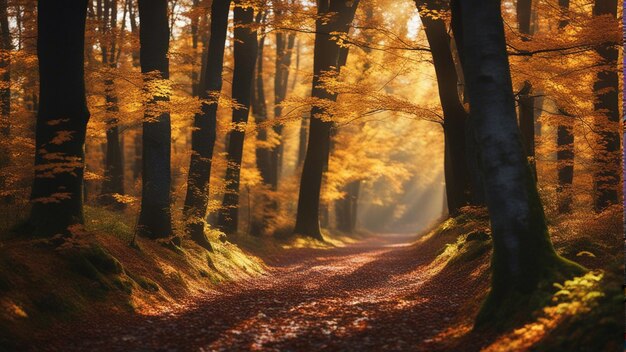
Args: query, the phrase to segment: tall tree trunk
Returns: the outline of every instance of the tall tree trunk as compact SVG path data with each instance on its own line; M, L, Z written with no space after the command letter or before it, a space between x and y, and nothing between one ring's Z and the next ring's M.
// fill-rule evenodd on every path
M257 166L264 184L270 189L274 190L275 169L272 164L272 150L262 143L267 143L268 137L267 128L264 124L268 121L263 72L263 55L265 44L265 33L260 37L256 61L256 74L254 80L254 93L252 99L252 110L257 126L257 139L260 143L256 148L256 160ZM250 234L259 235L263 234L273 216L273 214L276 209L276 203L271 200L264 192L261 196L258 212L252 219ZM261 24L265 16L260 13L257 16L257 23Z
M131 54L132 66L136 67L140 66L139 59L139 52L137 42L139 29L137 23L137 10L135 6L136 1L132 0L128 0L126 4L127 8L131 32ZM133 164L132 168L133 172L133 180L137 180L140 178L142 169L142 156L143 152L142 131L138 129L135 132L133 144L134 146Z
M85 155L83 149L89 113L86 102L84 76L84 47L87 0L38 1L38 25L37 50L39 62L40 88L40 105L36 123L35 158L35 177L33 182L31 199L33 203L29 221L29 229L35 236L50 236L60 233L67 234L71 225L84 223L82 190Z
M208 46L207 57L203 64L199 85L199 96L210 102L202 104L202 112L194 116L194 129L192 133L192 153L189 170L187 191L184 208L186 231L197 244L211 251L212 248L204 233L205 221L209 196L209 179L211 170L213 153L216 138L218 98L222 88L222 73L229 12L231 0L214 0L211 9L211 31Z
M594 206L596 211L600 212L610 206L618 203L621 197L619 193L620 169L621 164L619 126L620 121L619 108L619 97L618 66L618 48L612 43L603 43L595 50L601 58L603 63L610 68L598 73L593 87L596 97L594 108L598 118L604 126L600 128L600 150L594 153L595 170L594 175ZM595 0L593 11L593 16L609 16L614 19L617 17L617 0ZM615 21L616 27L619 22Z
M330 134L333 122L321 120L321 116L328 113L324 107L314 106L311 110L308 144L305 158L300 186L296 223L294 233L323 240L319 221L320 207L320 196L323 172L328 162L330 147ZM339 73L340 65L340 47L332 37L332 32L347 33L352 22L358 5L358 1L336 0L318 1L318 18L316 22L316 30L314 54L314 73L312 85L312 97L320 99L333 101L337 100L337 94L328 91L320 86L321 75L326 72ZM329 19L322 18L330 13L334 14Z
M234 10L234 22L235 26L234 33L234 58L235 64L233 76L232 96L241 106L233 110L232 117L233 124L238 126L230 132L227 150L227 158L228 164L225 177L226 187L221 209L218 214L218 226L227 234L236 233L238 228L240 172L243 153L243 147L245 134L241 125L245 125L248 119L252 89L252 85L258 44L256 30L250 27L254 21L254 9L245 5L240 1L236 1L236 6Z
M521 132L522 138L526 153L526 156L529 161L533 175L536 180L535 143L535 113L534 98L532 95L533 88L530 81L525 81L523 86L519 93L519 104L518 108L519 120L519 127ZM522 36L522 40L527 41L531 39L531 26L532 0L517 0L517 12L518 30Z
M440 100L443 112L444 150L444 165L448 213L453 216L459 213L460 208L470 203L470 185L465 150L465 134L467 114L460 100L457 87L458 77L452 55L450 44L450 40L444 20L440 18L433 18L430 11L440 11L447 10L441 5L421 0L417 0L416 2L429 44L436 73Z
M295 42L295 33L287 33L276 32L276 51L274 85L274 115L275 119L281 119L283 110L281 104L285 99L287 94L289 78L289 71L292 59L293 50ZM272 165L274 169L271 175L271 181L272 189L277 190L282 168L282 158L284 146L282 142L272 149ZM281 138L283 126L278 121L274 126L274 130L278 137Z
M477 318L477 324L501 323L524 311L533 311L533 293L551 288L552 283L583 271L581 267L558 256L551 243L540 198L521 143L520 133L516 121L515 106L499 0L452 0L452 18L460 24L454 31L462 30L461 43L464 54L463 65L474 124L474 132L479 149L480 162L483 172L493 240L492 278L491 291Z
M9 28L8 11L7 0L0 0L0 81L2 82L0 88L0 139L0 169L6 167L10 162L10 153L7 148L9 143L11 122L10 118L11 108L11 51L12 47L11 36ZM6 190L6 180L0 175L0 189ZM3 201L10 202L11 197L2 197Z
M468 171L468 176L470 184L470 195L469 199L472 205L485 205L485 193L483 176L479 161L479 154L477 142L474 131L474 120L471 111L467 114L465 126L465 134L464 138L465 142L464 148L466 157L465 164ZM460 80L463 87L463 104L469 103L469 96L462 67L464 60L463 35L461 19L458 16L451 19L451 29L454 34L455 54L458 59L458 68L457 72L461 73Z
M151 238L164 238L172 236L171 207L171 167L170 163L171 153L171 128L169 111L164 111L157 103L170 100L168 96L160 95L155 91L156 76L161 80L169 80L169 61L167 56L169 48L168 2L164 0L139 0L140 32L140 55L141 71L145 76L145 89L149 96L145 108L145 120L143 125L142 184L142 200L138 226L139 234Z
M557 205L559 213L568 213L572 210L573 196L574 158L575 156L573 125L573 116L560 108L560 113L565 120L557 126L557 172L558 176L557 185ZM559 5L561 9L562 18L559 22L559 29L564 29L569 23L567 16L569 8L569 0L559 0Z
M199 87L197 67L197 62L196 58L199 39L199 16L197 10L200 4L200 0L193 0L192 5L192 10L195 11L191 20L191 27L192 47L193 51L191 76L192 90L192 96L197 97L199 94Z
M106 133L106 143L104 177L100 200L102 204L112 206L118 209L124 208L124 204L119 202L114 198L114 194L124 194L124 175L123 154L120 137L118 122L119 107L112 74L113 70L117 68L116 42L117 30L117 0L105 0L98 2L98 17L100 37L100 44L102 55L102 63L107 71L104 79L106 108L106 122L107 126Z

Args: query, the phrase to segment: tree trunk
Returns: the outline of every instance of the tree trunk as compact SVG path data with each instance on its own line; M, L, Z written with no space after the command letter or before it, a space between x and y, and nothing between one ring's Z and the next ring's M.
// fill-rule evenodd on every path
M573 200L573 189L574 163L575 151L574 147L573 116L561 109L562 116L568 118L564 122L559 124L557 130L557 171L558 175L557 194L557 204L559 213L567 213L571 212ZM563 16L559 23L559 29L563 29L570 23L566 16L569 9L569 0L559 0L559 5L561 9Z
M469 204L470 184L468 176L467 157L465 153L465 134L467 114L460 100L457 87L458 77L450 46L450 40L444 20L430 16L428 11L440 11L445 10L442 5L428 3L422 0L416 2L430 47L437 78L439 95L444 117L443 127L445 148L444 161L444 167L448 212L452 216L457 215L461 207Z
M275 175L276 169L273 165L272 154L272 150L263 144L268 140L267 126L263 126L268 121L263 72L263 52L265 45L265 35L263 34L259 41L258 51L256 61L256 70L254 92L251 106L258 132L257 139L261 144L256 147L256 162L264 185L275 191L276 179ZM272 218L277 206L276 202L269 198L265 192L260 196L260 204L258 204L257 214L252 218L251 231L248 231L253 235L259 235L263 234ZM261 13L257 14L257 23L261 23Z
M298 140L298 157L297 170L301 169L304 164L304 159L306 156L306 150L308 130L307 124L309 123L308 113L303 113L300 122L300 132Z
M98 1L98 20L100 36L100 44L102 55L102 63L107 71L107 77L104 78L106 109L106 122L107 126L106 135L106 143L104 177L100 199L101 204L112 206L117 209L123 208L124 204L119 202L114 198L113 194L124 194L124 175L123 152L121 147L117 113L119 113L118 98L115 92L114 79L113 81L112 71L117 68L116 42L117 12L117 0L106 0L102 2Z
M203 64L199 86L199 96L211 102L202 104L202 112L194 116L194 129L192 133L192 152L189 171L187 190L184 209L187 232L195 242L207 249L212 251L211 246L204 233L205 220L209 196L209 180L212 163L213 151L216 139L218 97L222 88L222 73L229 12L231 0L214 0L211 9L211 31L208 46L207 57Z
M474 132L474 119L470 110L466 117L465 128L464 144L466 158L465 159L465 165L468 171L470 195L469 200L473 205L485 205L485 192L482 172L480 166L479 160L478 147ZM463 33L461 28L462 24L459 16L451 18L451 27L454 34L455 52L458 57L458 61L460 66L457 72L461 72L460 80L463 86L463 104L469 103L469 96L462 67L464 62ZM447 207L447 196L445 203Z
M620 120L619 109L619 99L618 64L618 48L612 43L603 43L595 50L601 58L603 63L610 68L598 73L593 88L596 95L596 101L594 105L594 109L603 126L600 129L600 150L594 153L595 170L594 175L594 205L596 212L600 212L610 206L618 203L621 197L619 193L620 187L620 167L621 163L619 127ZM617 17L617 0L595 0L593 16L600 16L607 15L614 19Z
M248 119L250 104L254 71L258 44L256 31L250 27L254 21L254 9L250 7L242 7L241 1L236 1L236 6L234 10L234 21L235 25L234 34L234 58L235 64L233 76L232 97L242 106L233 110L232 121L234 125L245 125ZM236 233L238 228L240 172L245 134L241 126L237 126L230 133L227 149L227 158L228 164L225 177L226 187L221 209L218 214L218 226L227 234Z
M525 81L523 86L519 93L518 111L519 119L519 125L526 154L528 160L534 177L537 178L535 160L535 113L534 98L532 95L533 87L529 81ZM523 41L527 41L531 39L531 26L532 0L517 0L517 13L518 29L521 35Z
M338 230L348 234L352 233L356 230L357 208L358 197L360 192L361 180L356 180L346 184L344 198L336 202L335 203L335 208L337 227Z
M274 78L274 115L275 119L280 119L282 115L282 107L280 104L285 100L287 93L289 77L289 69L291 64L294 45L295 43L295 33L286 34L279 32L276 35L276 57L275 62L276 72ZM272 149L272 165L274 169L271 175L271 183L273 191L277 189L282 167L282 158L284 147L282 142ZM283 124L277 122L274 126L274 130L279 139L282 137Z
M550 290L553 283L583 271L581 267L558 256L551 243L540 198L521 143L520 133L516 121L515 106L499 0L455 0L452 4L452 17L461 25L453 30L462 30L463 65L474 123L474 132L479 149L480 164L483 172L493 240L492 278L491 291L477 318L477 325L489 323L496 326L519 313L534 311L533 302L537 302L535 294L547 294L541 290Z
M171 207L171 167L170 163L171 151L171 129L169 112L158 105L158 101L165 102L169 100L169 96L159 95L151 86L155 84L156 74L159 80L169 80L169 61L167 56L169 48L168 6L166 0L139 0L140 32L140 56L141 70L145 77L145 89L149 96L145 109L145 120L143 125L142 184L142 200L138 226L139 234L151 238L164 238L172 236Z
M330 134L333 122L321 120L321 116L329 113L322 107L314 105L311 111L308 144L303 169L300 187L295 229L294 233L323 240L319 223L320 205L320 196L323 172L328 162L330 147ZM324 100L335 101L338 96L334 93L329 92L320 86L320 76L325 72L339 73L340 65L340 47L332 37L333 32L347 33L352 22L358 5L358 1L334 0L318 1L318 15L323 16L334 13L327 21L319 18L316 22L316 30L314 54L314 73L312 85L312 97Z
M71 225L84 223L83 202L84 143L89 113L86 102L84 76L84 47L87 1L68 0L38 1L38 25L37 50L39 62L40 88L40 105L36 123L35 158L35 177L33 182L31 199L33 203L29 221L29 229L35 236L51 236L59 233L68 234Z
M0 169L4 168L10 164L10 152L8 148L9 143L11 122L10 118L11 108L11 51L12 47L11 36L9 28L8 11L7 0L0 0L0 80L2 83L0 89L0 138L2 139L0 146ZM0 189L5 190L7 186L5 178L0 175ZM6 196L1 197L4 202L11 202L12 197Z

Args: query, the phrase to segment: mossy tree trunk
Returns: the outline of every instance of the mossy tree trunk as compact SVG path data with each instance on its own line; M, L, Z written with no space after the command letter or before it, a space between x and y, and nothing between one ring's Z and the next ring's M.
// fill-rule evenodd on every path
M464 55L463 67L468 89L470 105L474 120L474 128L485 185L486 201L490 217L493 240L492 277L491 291L477 318L477 325L487 324L496 325L521 313L537 308L546 292L552 290L552 283L582 272L581 267L558 256L551 243L541 202L531 170L526 159L517 124L514 99L499 0L455 0L452 4L452 15L461 25L454 30L461 30Z
M142 183L142 198L138 226L139 234L151 238L167 238L173 234L171 216L171 130L170 115L167 108L163 109L158 103L170 100L168 96L158 95L155 85L159 85L159 80L169 80L169 61L167 56L169 48L168 2L164 0L139 0L140 34L140 57L141 71L145 76L145 87L148 98L145 108L145 120L143 124Z
M234 69L233 74L232 97L240 106L232 111L232 123L236 126L229 134L227 149L227 168L225 177L226 189L220 210L218 214L218 227L227 234L238 232L239 208L240 175L245 133L242 129L248 121L251 100L252 86L254 72L258 46L257 37L257 31L253 28L254 16L254 8L248 6L242 1L235 1L234 16Z
M57 234L69 234L68 226L84 223L82 190L85 158L83 149L89 113L86 102L84 76L84 47L87 0L38 1L38 24L37 51L39 62L40 90L40 104L36 123L35 158L35 177L33 182L31 199L32 205L28 229L32 234L40 236L51 236Z
M186 231L196 243L209 250L213 250L204 232L205 220L209 198L209 179L211 171L213 151L216 139L218 97L222 88L222 75L225 45L231 0L216 0L212 2L211 13L211 27L206 60L203 60L202 74L200 78L198 95L209 102L202 104L202 112L194 116L194 129L192 133L192 152L189 169L187 190L184 209Z

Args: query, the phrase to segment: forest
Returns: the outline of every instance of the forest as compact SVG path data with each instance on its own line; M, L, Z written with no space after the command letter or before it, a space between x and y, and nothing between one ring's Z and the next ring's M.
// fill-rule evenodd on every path
M0 351L617 351L624 346L624 142L623 1L609 0L0 0Z

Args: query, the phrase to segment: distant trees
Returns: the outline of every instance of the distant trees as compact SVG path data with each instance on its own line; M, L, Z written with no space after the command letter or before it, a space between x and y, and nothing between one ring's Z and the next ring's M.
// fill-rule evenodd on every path
M239 208L240 175L245 133L242 129L247 122L250 108L253 78L257 54L257 31L252 27L254 20L254 8L247 5L242 1L235 1L234 16L234 58L235 64L233 76L232 97L241 106L233 107L232 119L233 127L229 134L227 150L227 158L228 164L225 178L226 190L218 216L218 227L228 234L237 232L238 226Z
M171 181L171 134L170 115L167 107L158 103L169 101L167 84L165 80L169 79L169 62L168 57L170 30L169 28L167 0L139 0L140 34L140 53L141 71L145 76L145 90L147 97L143 127L142 186L142 196L141 207L138 224L138 230L141 235L151 238L167 238L173 234L171 218L171 199L170 195Z
M560 111L566 119L557 128L557 190L557 205L559 213L568 213L572 211L573 195L573 191L572 186L574 174L574 162L575 152L574 145L573 116L566 111L562 109ZM567 15L569 8L569 0L559 0L559 4L562 18L559 22L559 29L564 30L567 26L569 22Z
M214 0L211 6L211 30L207 54L206 64L202 67L199 88L199 97L210 101L202 104L202 112L194 116L194 129L192 133L192 152L188 177L187 191L184 209L186 226L186 230L194 241L210 251L211 246L204 233L205 218L207 210L209 178L212 164L213 150L216 138L218 98L222 88L222 73L224 61L225 42L227 33L228 17L231 0Z
M619 87L617 67L618 49L614 43L606 42L599 45L596 50L601 59L601 64L606 65L597 75L593 88L596 98L594 109L600 125L600 133L599 150L593 155L596 169L594 173L594 186L595 190L594 203L595 210L599 212L611 205L617 204L620 200L619 191L620 173L620 143L619 126L620 122L619 105ZM593 10L593 16L605 16L613 19L617 19L617 0L595 0Z
M10 135L10 129L11 123L10 119L11 103L11 76L10 71L11 65L11 57L12 39L9 27L8 7L7 0L0 0L0 80L1 84L0 91L0 138L6 142ZM6 167L9 163L10 153L6 148L0 148L0 168ZM4 177L0 176L0 189L5 187L5 181ZM1 197L8 201L8 197Z
M324 107L315 105L311 110L308 144L301 178L296 222L294 232L301 235L322 239L319 221L320 207L320 194L322 182L322 175L327 164L330 150L330 134L333 122L325 120L324 116L330 113ZM322 100L334 101L337 97L337 93L330 92L320 86L322 75L327 74L336 74L340 71L341 49L332 33L347 33L354 17L359 1L333 0L318 1L314 55L314 74L312 86L312 97ZM325 18L330 14L330 19Z
M525 156L516 119L515 107L499 0L458 1L452 2L452 17L460 26L454 28L456 38L462 37L460 44L464 53L462 64L468 88L470 106L475 125L474 131L479 148L479 155L485 183L486 201L490 216L494 248L492 264L492 281L491 290L478 318L478 323L490 323L495 326L502 320L531 304L533 294L545 289L543 286L581 272L582 268L558 256L551 244L542 206L532 173Z
M84 46L87 0L60 0L56 1L39 1L37 15L38 23L37 52L39 61L40 97L36 126L35 154L35 177L33 181L31 197L32 207L27 229L33 234L39 236L51 236L57 234L68 234L70 225L83 224L83 171L85 159L83 150L87 124L90 115L86 104L84 76Z
M124 175L123 154L121 148L121 140L118 124L119 120L117 114L119 113L118 98L115 89L113 73L118 63L119 57L117 37L118 33L117 23L118 19L118 0L98 1L96 12L100 37L99 41L101 52L102 65L106 71L105 86L105 97L107 118L105 168L100 200L102 204L114 206L119 209L123 204L116 201L114 194L124 194Z

